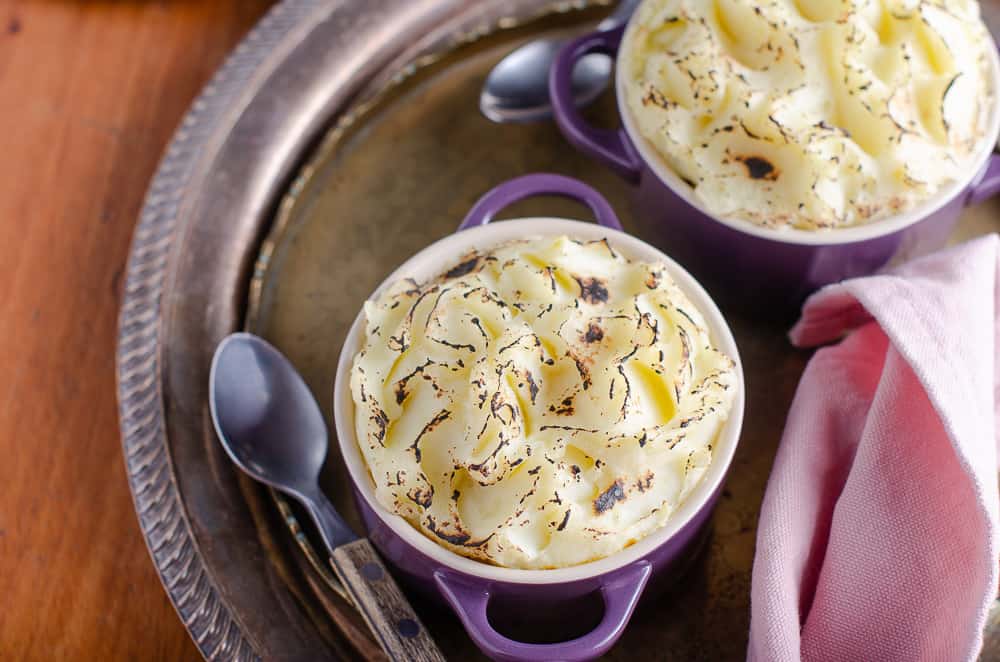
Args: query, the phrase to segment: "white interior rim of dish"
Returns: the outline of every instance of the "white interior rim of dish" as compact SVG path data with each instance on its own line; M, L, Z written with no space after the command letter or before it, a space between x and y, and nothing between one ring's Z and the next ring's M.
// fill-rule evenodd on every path
M680 288L703 314L715 345L735 361L738 387L730 415L719 434L712 460L703 478L663 526L630 546L605 558L578 565L553 569L521 569L496 566L464 557L434 542L401 517L387 510L376 499L369 470L356 441L350 375L353 360L363 341L366 319L362 310L354 321L343 346L338 363L334 395L335 423L339 446L352 481L367 503L400 538L443 566L487 580L528 584L556 584L592 578L629 565L645 557L667 541L699 512L721 485L733 458L742 427L745 403L745 381L741 362L734 338L720 311L707 293L687 271L656 248L628 234L592 223L556 218L527 218L498 222L449 235L416 254L390 275L373 294L373 298L390 284L407 277L423 282L440 274L443 266L452 264L471 249L486 251L510 240L537 237L566 235L574 239L587 241L608 238L614 248L630 259L650 263L662 263Z
M620 56L628 51L636 26L630 21L619 48L615 70L617 103L622 125L643 161L669 189L703 214L724 225L749 235L780 242L805 245L833 245L859 242L892 234L931 216L966 190L975 177L981 173L997 145L1000 134L1000 58L997 48L989 48L993 85L993 104L984 137L973 160L974 165L962 179L949 183L932 196L906 212L859 225L823 230L806 230L794 228L767 228L744 219L722 217L707 210L692 188L677 175L660 154L637 130L626 99L624 63L629 59Z

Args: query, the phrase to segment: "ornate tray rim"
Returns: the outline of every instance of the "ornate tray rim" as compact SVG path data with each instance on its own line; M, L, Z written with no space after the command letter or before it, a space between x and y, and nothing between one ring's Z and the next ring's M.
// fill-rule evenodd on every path
M158 575L174 607L202 655L207 659L224 656L236 659L259 659L206 569L183 504L167 442L160 367L162 347L159 303L166 286L169 248L179 225L181 193L196 171L203 144L257 68L269 57L269 52L318 9L319 2L286 0L273 7L248 33L192 103L171 140L151 182L131 241L123 300L119 315L116 371L120 426L127 474L137 516Z

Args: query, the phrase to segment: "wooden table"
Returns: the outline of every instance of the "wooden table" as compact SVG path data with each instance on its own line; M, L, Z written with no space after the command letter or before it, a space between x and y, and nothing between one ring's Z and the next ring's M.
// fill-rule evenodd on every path
M136 0L129 2L56 0L0 1L0 277L0 660L199 660L199 656L162 589L139 532L123 469L115 404L114 343L122 274L130 237L144 193L162 151L186 107L229 50L269 6L271 0Z
M144 193L162 151L189 103L232 47L272 3L267 0L80 2L65 0L22 2L0 1L0 319L0 645L0 660L198 660L199 656L162 589L139 532L123 468L115 402L114 347L121 278L129 241Z

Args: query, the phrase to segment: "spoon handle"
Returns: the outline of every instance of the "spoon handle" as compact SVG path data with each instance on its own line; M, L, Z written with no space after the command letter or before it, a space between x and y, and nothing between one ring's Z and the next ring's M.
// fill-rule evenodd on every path
M627 23L640 1L641 0L621 0L615 10L596 27L600 30L610 30Z
M321 537L327 549L331 553L335 549L359 538L344 521L325 495L317 488L312 491L300 496L301 502L308 510L319 531Z
M444 657L368 540L363 538L335 548L332 554L332 564L338 576L385 652L393 660L401 662L444 662Z

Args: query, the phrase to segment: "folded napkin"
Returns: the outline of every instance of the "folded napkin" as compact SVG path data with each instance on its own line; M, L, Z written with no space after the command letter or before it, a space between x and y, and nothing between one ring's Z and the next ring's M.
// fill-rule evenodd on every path
M811 296L790 336L794 345L808 347L843 339L839 344L819 350L811 360L798 387L762 507L753 572L749 661L780 662L788 660L903 661L974 660L982 645L982 630L998 586L997 384L999 289L997 285L1000 242L995 234L921 259L888 273L832 285Z

